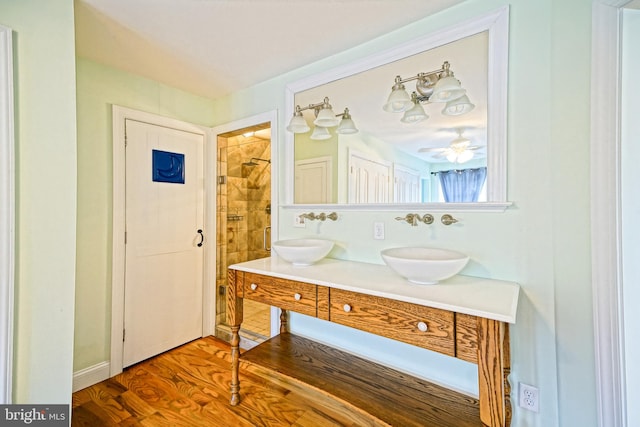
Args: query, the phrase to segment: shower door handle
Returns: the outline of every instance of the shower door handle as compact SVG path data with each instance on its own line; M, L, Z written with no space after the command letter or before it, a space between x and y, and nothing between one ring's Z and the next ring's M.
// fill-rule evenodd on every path
M263 249L266 251L271 251L271 247L269 246L267 246L267 236L268 232L271 228L271 226L266 226L263 231Z

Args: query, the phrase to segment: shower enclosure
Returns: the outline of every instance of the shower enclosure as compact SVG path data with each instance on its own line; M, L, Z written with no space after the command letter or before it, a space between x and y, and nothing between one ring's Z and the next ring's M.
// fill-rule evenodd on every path
M230 331L226 318L226 305L227 267L232 264L270 256L271 186L271 144L269 123L264 124L219 135L217 159L218 172L217 189L217 255L216 278L217 299L216 308L216 336L226 340L230 339ZM244 319L241 334L246 341L260 342L270 336L270 306L245 300L244 307Z

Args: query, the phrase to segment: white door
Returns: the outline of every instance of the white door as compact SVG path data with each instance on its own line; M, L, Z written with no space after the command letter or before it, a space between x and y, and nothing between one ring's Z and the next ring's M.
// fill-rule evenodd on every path
M419 203L421 191L420 184L420 174L418 171L399 165L394 165L394 203Z
M126 215L124 339L123 368L202 336L203 246L199 245L203 239L203 136L197 134L139 122L127 119L126 124Z
M321 157L318 158L295 161L295 180L294 187L295 191L294 202L302 204L332 203L331 197L332 187L332 161L331 157Z
M364 155L355 152L351 152L349 158L349 180L348 203L389 203L391 200L391 163L385 161L370 159Z

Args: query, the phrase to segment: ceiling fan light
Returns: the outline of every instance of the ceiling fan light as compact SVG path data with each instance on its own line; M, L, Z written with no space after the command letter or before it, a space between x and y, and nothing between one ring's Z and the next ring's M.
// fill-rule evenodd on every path
M293 133L302 133L309 132L310 128L301 113L296 113L292 118L289 124L286 129Z
M462 150L466 149L469 145L471 141L468 139L461 136L458 137L450 142L450 147L455 150Z
M315 127L310 137L310 139L315 140L325 140L331 138L331 135L328 129L328 128L321 126L315 126Z
M435 86L430 100L434 102L449 102L466 94L466 90L462 88L460 83L452 74L439 79Z
M383 107L383 110L389 112L403 112L412 108L414 104L409 95L405 89L404 85L400 84L393 85L392 91Z
M455 163L457 159L458 156L457 155L453 150L450 150L446 155L447 160L451 163Z
M465 94L458 98L448 102L446 104L441 113L448 116L456 116L468 113L469 112L474 109L475 105L471 103L467 95Z
M401 122L408 123L416 123L424 120L430 117L425 113L424 109L421 104L415 103L413 107L405 112L402 118L401 117Z
M327 127L332 127L338 125L340 118L336 117L332 109L330 108L324 108L320 109L314 123L316 126Z
M474 155L473 151L469 150L465 150L457 155L457 162L460 163L464 163L470 160L474 157Z

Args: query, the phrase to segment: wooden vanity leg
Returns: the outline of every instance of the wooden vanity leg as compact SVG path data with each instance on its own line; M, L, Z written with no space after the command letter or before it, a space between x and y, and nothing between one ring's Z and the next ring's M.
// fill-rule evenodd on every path
M234 270L228 270L228 276L227 299L227 320L231 328L231 377L230 390L231 394L230 403L233 406L239 405L240 399L239 391L240 389L239 380L239 360L240 352L239 347L240 339L239 332L243 318L243 300L241 297L242 287L242 283L238 283L237 278L238 273Z
M232 326L231 329L232 334L231 339L231 377L230 390L231 394L230 403L233 406L238 405L240 401L239 388L240 390L239 381L239 332L240 326Z
M508 324L504 324L503 351L503 377L505 405L505 425L510 427L512 416L511 391L511 385L508 378L511 372L510 355L510 349L509 326Z
M280 333L284 333L287 332L288 328L288 321L287 312L285 309L281 309L280 320Z
M478 366L480 417L483 424L492 427L508 427L510 422L510 387L506 378L510 369L509 365L508 328L503 322L477 317L478 341Z

